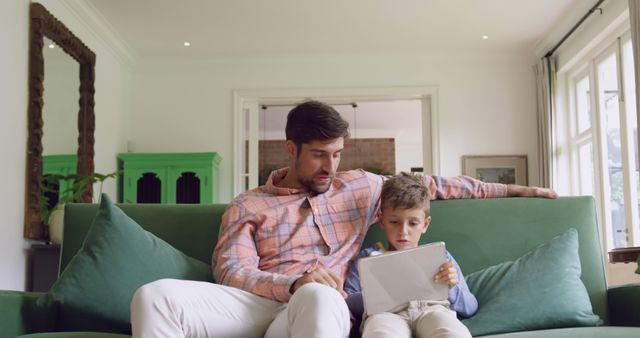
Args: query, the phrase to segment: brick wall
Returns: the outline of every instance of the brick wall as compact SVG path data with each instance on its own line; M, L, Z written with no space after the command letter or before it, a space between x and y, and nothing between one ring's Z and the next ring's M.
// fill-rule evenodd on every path
M391 174L395 173L395 140L392 138L373 138L371 139L348 139L345 143L345 148L342 155L339 170L343 171L347 170L360 168L374 172L381 172ZM285 143L285 140L260 140L259 145L259 183L264 184L270 172L274 169L288 166L288 162Z

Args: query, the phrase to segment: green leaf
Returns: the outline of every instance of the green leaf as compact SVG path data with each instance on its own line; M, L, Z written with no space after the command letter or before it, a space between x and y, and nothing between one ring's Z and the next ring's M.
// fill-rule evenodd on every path
M83 197L93 184L98 182L102 185L103 182L110 178L116 178L120 175L121 171L118 171L106 174L96 173L88 175L79 175L74 173L66 175L58 174L46 174L40 187L41 194L40 199L40 211L41 219L44 224L48 224L50 214L52 209L59 205L69 203L82 201ZM58 193L58 203L50 209L49 207L50 199L45 195L48 193ZM60 188L53 189L55 186L59 187L62 182L68 182L68 187L62 191L57 190Z

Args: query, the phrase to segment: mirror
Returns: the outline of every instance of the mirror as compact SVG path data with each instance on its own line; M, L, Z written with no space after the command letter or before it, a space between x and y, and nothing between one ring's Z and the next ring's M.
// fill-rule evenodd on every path
M77 90L80 86L79 79L79 69L78 62L60 48L56 43L45 37L43 47L44 67L43 100L44 104L42 108L43 128L42 142L43 148L42 153L45 159L44 163L46 168L46 156L56 155L73 154L77 152L78 144L77 115L79 94ZM46 170L42 173L46 175Z
M94 104L95 54L89 49L59 21L40 4L32 2L30 9L29 76L28 128L25 221L24 238L42 240L48 240L48 229L42 222L40 213L41 185L43 178L43 142L49 147L58 147L49 141L49 135L43 137L45 130L44 123L51 123L52 130L46 129L54 138L57 134L66 134L55 127L55 123L72 124L65 126L68 135L57 135L68 138L77 135L77 141L72 148L77 155L77 167L76 172L79 176L92 174L94 170L93 154L95 121ZM46 37L74 61L76 72L71 77L79 78L79 83L73 84L68 82L53 84L60 87L49 88L49 81L43 81L50 74L49 69L45 72L45 54L43 50ZM66 90L71 94L57 95L69 97L76 102L73 108L62 108L74 110L73 118L68 115L43 118L43 114L48 114L50 108L55 111L53 102L49 108L44 93ZM93 196L90 189L78 202L90 202ZM48 122L54 119L58 122ZM48 61L46 67L50 66ZM68 100L65 106L69 105Z

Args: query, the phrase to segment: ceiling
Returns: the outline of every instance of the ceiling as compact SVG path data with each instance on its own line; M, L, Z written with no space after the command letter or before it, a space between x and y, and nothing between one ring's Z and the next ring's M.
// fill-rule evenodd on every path
M592 6L595 0L328 0L318 1L296 0L180 0L87 0L84 4L107 24L135 59L210 59L311 54L335 54L443 51L518 51L534 53L552 34L552 29L562 22L566 27L565 32ZM191 47L182 46L185 41L190 41ZM481 35L487 35L489 39L483 40Z

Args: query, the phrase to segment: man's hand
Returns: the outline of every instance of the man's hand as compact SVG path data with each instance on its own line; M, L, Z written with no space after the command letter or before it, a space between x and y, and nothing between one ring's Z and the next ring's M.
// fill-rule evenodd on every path
M557 198L558 194L554 190L546 188L537 187L521 186L522 185L509 184L507 187L507 197L534 197L553 198Z
M295 282L291 287L291 293L293 294L300 287L305 284L314 282L326 285L337 290L342 296L346 298L346 294L343 289L344 282L342 278L336 274L333 270L327 269L321 267L313 271L306 273Z

